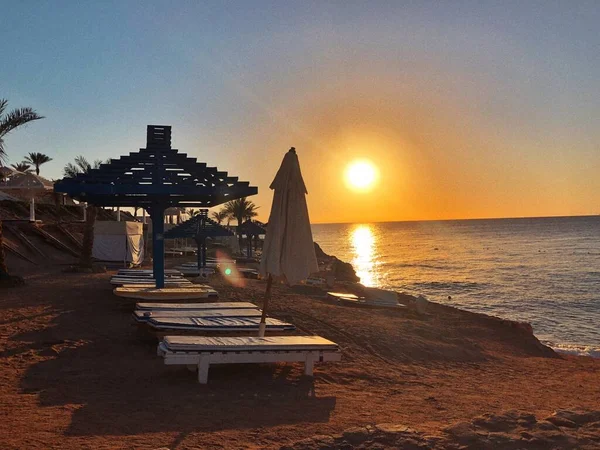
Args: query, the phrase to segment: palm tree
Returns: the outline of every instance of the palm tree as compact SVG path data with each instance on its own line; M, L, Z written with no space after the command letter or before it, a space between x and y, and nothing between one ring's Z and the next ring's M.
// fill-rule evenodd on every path
M43 116L38 115L36 111L29 107L15 109L5 114L5 112L8 102L6 99L0 99L0 165L6 158L6 154L4 144L4 137L13 130L32 121L44 118Z
M219 224L220 224L224 221L223 220L227 219L229 215L225 210L226 209L220 209L222 210L212 212L212 218Z
M230 201L225 204L222 210L227 214L227 216L237 221L238 226L242 224L245 220L250 219L258 215L257 211L258 207L251 201L249 201L246 197L242 197L242 198Z
M16 164L12 164L11 167L15 170L19 172L26 173L31 173L32 171L29 164L26 163L28 162L23 162Z
M28 163L31 165L35 166L36 175L40 175L40 166L48 162L52 161L52 159L46 155L41 153L32 152L25 158L24 162Z
M88 205L84 230L82 249L79 265L84 268L90 268L92 265L92 256L94 237L94 229L97 213L97 208L93 205ZM65 177L72 178L81 173L88 173L90 170L99 168L103 162L100 160L96 160L91 164L84 156L80 155L75 158L74 163L69 163L64 167L63 172Z
M242 234L239 230L239 226L246 220L257 216L259 214L255 211L259 208L245 197L227 202L221 210L226 213L228 218L234 218L237 222L237 231L240 248L242 245Z
M98 169L103 162L102 160L96 160L91 164L84 156L80 155L74 158L74 163L69 163L64 167L63 171L64 177L72 178L76 176L81 173L88 173L92 169Z
M13 130L32 121L41 119L44 117L37 114L32 108L28 107L15 109L5 114L5 112L8 102L6 99L0 99L0 165L6 160L6 154L4 144L4 137ZM0 219L0 279L10 279L7 268L3 246L2 221Z

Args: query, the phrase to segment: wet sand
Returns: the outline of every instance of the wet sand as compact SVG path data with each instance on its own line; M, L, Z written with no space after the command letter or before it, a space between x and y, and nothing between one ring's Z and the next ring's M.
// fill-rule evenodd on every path
M366 310L340 306L275 286L271 315L294 323L302 334L318 334L339 343L344 355L341 363L316 364L314 379L303 377L301 364L212 366L208 386L199 385L194 375L182 367L167 367L156 355L155 345L139 339L130 320L132 303L112 295L108 274L65 274L57 269L27 277L26 287L0 290L0 418L1 448L276 448L314 435L339 433L351 427L398 422L427 433L437 433L446 426L484 414L514 409L546 417L557 409L597 409L600 402L600 360L554 354L523 329L496 320L442 306L432 306L427 316L411 311ZM223 300L262 302L265 283L249 280L246 287L217 286Z

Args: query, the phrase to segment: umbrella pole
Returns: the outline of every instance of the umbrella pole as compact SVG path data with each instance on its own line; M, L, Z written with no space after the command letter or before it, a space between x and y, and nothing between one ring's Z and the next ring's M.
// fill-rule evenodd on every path
M264 337L265 333L266 323L266 314L268 305L271 295L272 280L272 276L269 272L265 294L261 319L259 326L259 337Z

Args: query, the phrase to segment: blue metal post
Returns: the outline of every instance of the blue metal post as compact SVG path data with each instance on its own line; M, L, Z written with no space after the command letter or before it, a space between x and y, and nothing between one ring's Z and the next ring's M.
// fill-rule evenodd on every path
M198 247L198 274L200 274L200 272L202 269L202 241L197 236L196 240L196 244Z
M164 214L165 208L161 205L154 205L151 210L152 226L153 252L153 272L157 288L164 288L164 281L165 277L164 270L165 263L164 242Z

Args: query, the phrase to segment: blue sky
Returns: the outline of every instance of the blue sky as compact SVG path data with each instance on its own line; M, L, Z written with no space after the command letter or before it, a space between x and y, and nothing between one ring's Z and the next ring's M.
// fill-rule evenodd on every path
M600 5L596 2L254 2L8 1L2 6L0 94L12 107L31 106L47 118L10 135L5 141L10 163L18 162L30 151L44 152L55 159L42 168L42 175L59 179L63 166L81 153L90 159L116 157L144 146L146 124L172 124L175 147L260 187L255 199L266 219L271 197L268 187L286 149L297 146L309 192L309 204L314 222L576 214L600 212L600 127L600 39L596 24L600 23ZM381 184L370 193L358 196L344 190L341 173L348 161L368 156L381 170Z

